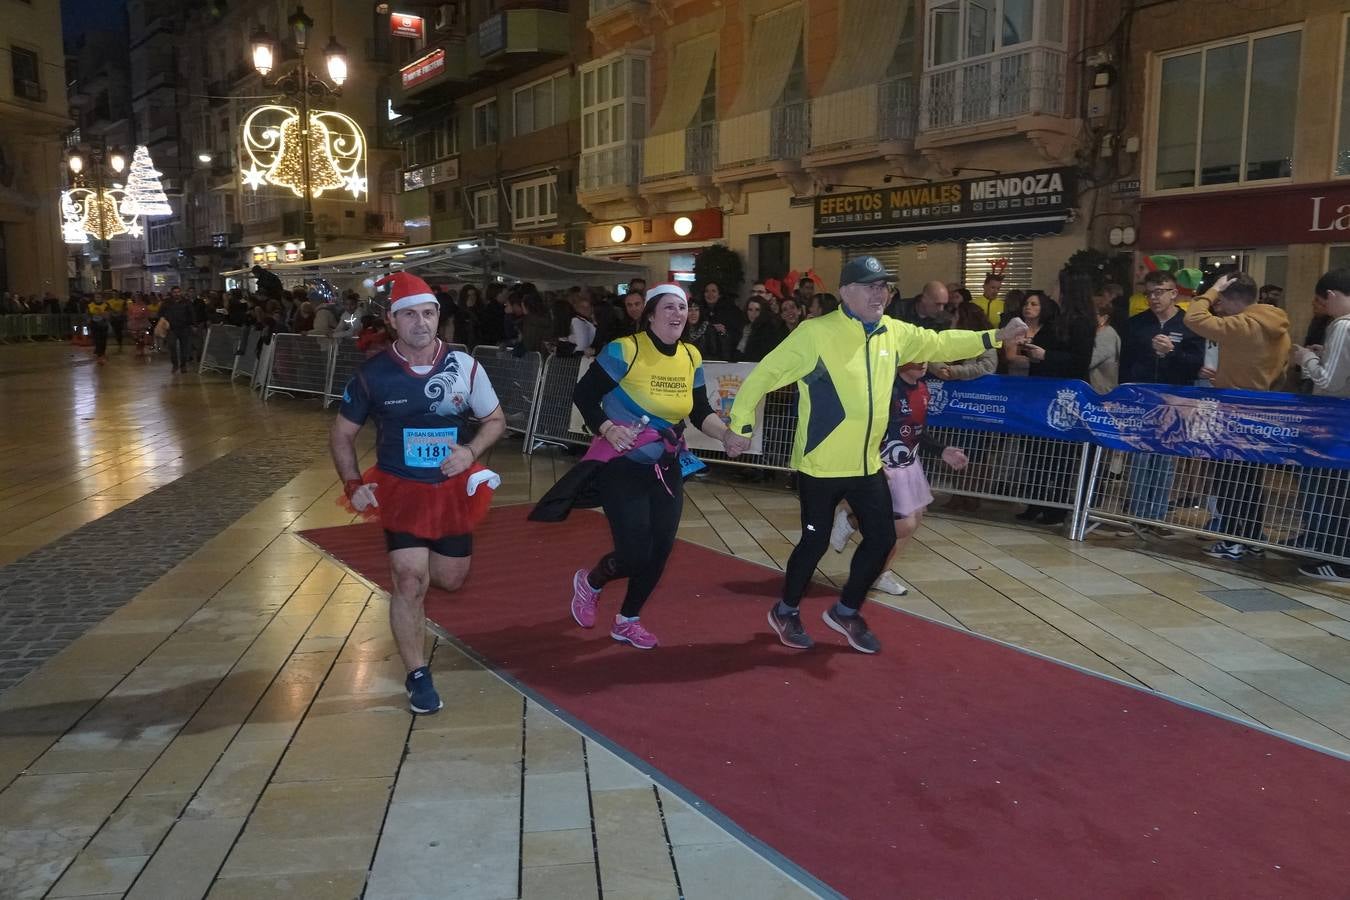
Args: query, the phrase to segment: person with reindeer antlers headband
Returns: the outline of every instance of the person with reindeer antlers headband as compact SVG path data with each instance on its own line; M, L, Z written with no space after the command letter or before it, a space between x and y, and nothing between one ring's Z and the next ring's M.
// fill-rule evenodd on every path
M989 271L985 278L981 296L973 298L973 302L984 311L991 324L997 326L1003 319L1005 308L1004 300L999 298L1009 261L1006 257L993 260Z

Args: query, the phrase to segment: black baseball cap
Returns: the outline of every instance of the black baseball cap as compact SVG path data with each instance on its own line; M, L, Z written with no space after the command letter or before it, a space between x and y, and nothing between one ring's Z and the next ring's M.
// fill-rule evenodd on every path
M868 284L895 280L895 275L887 271L880 261L875 257L869 256L851 258L846 261L842 269L840 279L840 285L845 286L851 284Z

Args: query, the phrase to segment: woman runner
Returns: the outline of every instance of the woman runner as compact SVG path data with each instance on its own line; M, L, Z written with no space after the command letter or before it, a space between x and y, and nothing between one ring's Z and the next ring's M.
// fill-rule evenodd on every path
M689 305L685 290L676 284L660 284L647 291L638 333L608 342L576 387L575 404L596 437L582 464L594 463L593 485L613 533L614 547L589 570L579 569L573 578L572 616L584 629L595 626L600 591L612 580L628 578L625 598L611 629L611 638L644 650L657 646L658 640L638 619L660 577L674 544L682 509L682 480L689 467L701 468L684 447L683 432L686 418L711 437L722 441L729 455L738 455L741 447L708 402L700 351L680 339L687 321Z

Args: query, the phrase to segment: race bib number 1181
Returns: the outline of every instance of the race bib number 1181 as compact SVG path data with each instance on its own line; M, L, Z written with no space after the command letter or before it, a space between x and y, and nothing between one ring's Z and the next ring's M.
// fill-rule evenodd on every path
M446 428L404 429L403 434L404 464L412 468L437 468L449 457L451 445L456 444L458 428L453 427Z

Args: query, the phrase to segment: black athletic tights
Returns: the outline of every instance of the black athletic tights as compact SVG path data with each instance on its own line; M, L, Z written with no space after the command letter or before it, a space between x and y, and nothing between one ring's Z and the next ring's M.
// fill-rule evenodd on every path
M798 490L801 509L802 536L789 558L786 569L783 602L792 607L798 606L827 547L836 508L841 501L847 500L857 520L862 539L851 561L849 577L841 592L840 602L852 609L860 609L868 590L884 570L887 557L896 542L891 496L884 474L880 471L870 476L819 478L803 474L798 474Z
M603 557L590 572L590 584L597 589L614 578L628 578L627 592L620 613L626 617L637 617L659 580L674 544L682 510L682 481L678 463L664 470L664 486L651 463L641 464L622 458L605 463L597 484L604 511L612 531L615 550Z

